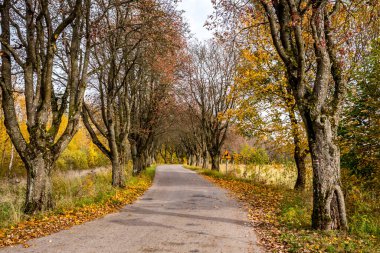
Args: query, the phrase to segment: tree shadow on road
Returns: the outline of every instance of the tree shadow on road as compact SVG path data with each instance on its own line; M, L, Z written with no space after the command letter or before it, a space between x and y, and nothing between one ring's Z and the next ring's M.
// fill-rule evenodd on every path
M142 208L136 207L128 207L127 209L120 211L122 212L126 212L134 214L153 215L162 215L176 217L189 219L194 220L202 220L218 222L234 224L242 226L249 226L249 222L246 221L227 218L219 217L206 216L191 214L180 213L174 212L168 212L156 210ZM126 219L125 222L128 223L129 219ZM148 221L147 226L149 223Z

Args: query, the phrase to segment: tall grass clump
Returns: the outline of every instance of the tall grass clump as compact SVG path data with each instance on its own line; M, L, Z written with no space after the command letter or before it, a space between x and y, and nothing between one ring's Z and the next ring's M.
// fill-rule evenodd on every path
M25 197L25 186L13 183L3 179L0 183L0 228L9 226L20 221L22 216L23 201Z

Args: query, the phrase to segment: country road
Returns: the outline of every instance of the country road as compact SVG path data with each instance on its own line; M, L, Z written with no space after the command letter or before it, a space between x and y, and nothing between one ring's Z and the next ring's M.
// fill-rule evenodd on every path
M195 252L223 252L228 253L263 252L256 243L256 238L252 228L249 224L246 213L240 204L228 197L227 192L213 185L192 171L187 170L178 165L164 165L157 168L156 175L153 186L135 203L127 206L119 212L108 215L103 218L74 227L68 230L62 231L49 236L28 241L29 249L18 246L1 249L0 253L10 252L55 252L78 252L82 253L93 252L160 252L164 253Z

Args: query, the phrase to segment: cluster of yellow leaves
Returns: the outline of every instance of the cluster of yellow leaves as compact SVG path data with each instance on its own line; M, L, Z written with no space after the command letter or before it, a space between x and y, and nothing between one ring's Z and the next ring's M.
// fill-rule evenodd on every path
M139 197L150 187L152 180L148 177L142 177L134 184L123 189L118 189L114 195L104 203L92 204L75 209L65 210L58 214L53 212L45 213L43 217L31 217L29 220L23 221L12 227L0 230L0 248L16 244L22 244L26 247L28 247L27 241L31 239L48 235L83 223L92 220L99 218L105 215L116 211L133 202Z

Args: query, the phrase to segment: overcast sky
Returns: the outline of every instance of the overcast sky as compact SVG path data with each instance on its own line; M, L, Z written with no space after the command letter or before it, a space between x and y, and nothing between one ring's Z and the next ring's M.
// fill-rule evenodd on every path
M212 14L213 10L211 0L182 0L178 8L185 11L183 14L186 22L189 23L191 32L194 36L200 40L206 40L212 37L212 33L203 26L208 16Z

